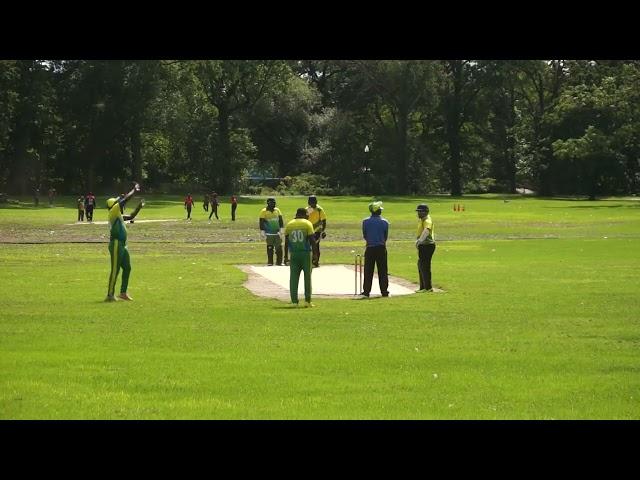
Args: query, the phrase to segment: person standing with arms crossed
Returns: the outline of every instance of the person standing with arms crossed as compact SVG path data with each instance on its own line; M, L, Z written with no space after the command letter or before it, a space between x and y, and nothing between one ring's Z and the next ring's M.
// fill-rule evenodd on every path
M125 221L133 220L140 210L144 205L144 200L141 201L130 215L122 215L126 203L135 193L140 191L139 183L135 183L133 188L127 195L107 199L108 216L108 220L110 235L109 249L111 262L111 268L108 285L108 292L105 301L111 302L116 301L115 292L115 287L120 268L123 270L120 294L118 298L125 300L132 300L127 292L131 266L129 252L127 248L127 233Z
M187 196L185 199L184 204L185 208L187 211L187 216L186 220L192 221L191 220L191 213L194 202L192 195L189 192Z
M291 301L295 306L299 306L298 289L299 279L301 271L304 272L304 282L305 308L315 306L311 302L312 287L311 276L312 272L311 263L311 252L315 239L313 226L307 218L307 210L304 208L297 208L295 219L290 221L285 228L285 264L289 263L289 252L291 253L290 264L290 291Z
M276 206L276 200L271 197L267 199L267 206L261 210L259 218L259 227L261 236L266 239L267 249L268 266L273 266L273 254L275 249L276 255L276 264L282 266L282 231L284 226L283 219L281 212Z
M307 208L308 218L314 228L315 243L314 243L312 255L312 263L314 267L319 267L320 251L320 240L326 238L326 215L324 209L317 203L317 199L315 195L310 195L308 198L308 203L309 207Z
M372 286L374 270L374 266L377 265L378 277L380 289L382 297L388 297L388 272L386 242L388 238L389 222L381 216L383 208L381 200L369 204L370 217L363 220L362 225L363 238L366 242L364 273L364 281L362 297L369 298Z
M417 231L417 235L416 246L418 250L418 270L420 283L420 287L418 293L433 291L431 276L431 261L436 248L435 238L433 222L429 214L429 207L425 204L419 204L416 209L419 220Z
M231 204L231 209L232 221L235 221L235 215L238 203L237 197L234 195L232 195L230 200Z

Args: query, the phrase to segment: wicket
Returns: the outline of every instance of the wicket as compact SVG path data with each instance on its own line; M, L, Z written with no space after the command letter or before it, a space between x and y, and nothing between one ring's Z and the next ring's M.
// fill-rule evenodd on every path
M355 273L354 282L354 295L358 295L362 292L363 284L362 286L363 274L363 262L362 255L356 253L354 263L354 275ZM361 286L358 289L358 283Z

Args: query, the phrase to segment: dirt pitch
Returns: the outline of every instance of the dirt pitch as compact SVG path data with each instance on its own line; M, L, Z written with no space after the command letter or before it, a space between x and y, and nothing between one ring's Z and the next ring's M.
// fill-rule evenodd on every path
M355 293L358 280L355 280L354 265L323 265L312 270L312 298L359 298ZM243 286L257 296L272 298L288 302L290 301L289 286L289 268L285 266L243 265L236 266L249 275ZM391 297L405 295L414 294L419 286L401 278L389 276L389 291ZM374 274L371 297L380 296L377 274ZM299 282L298 293L300 298L304 298L304 281L302 273Z

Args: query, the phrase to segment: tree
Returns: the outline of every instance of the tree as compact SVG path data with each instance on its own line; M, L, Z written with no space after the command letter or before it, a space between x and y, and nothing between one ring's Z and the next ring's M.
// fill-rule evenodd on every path
M428 105L433 93L434 68L432 62L416 61L392 61L359 61L355 63L363 79L365 91L371 94L370 105L369 109L379 128L394 135L389 156L396 177L395 192L404 193L409 190L409 177L410 165L414 159L410 158L410 132L413 126L418 123L420 109Z
M498 190L516 194L517 183L516 176L517 172L516 137L517 126L519 122L517 103L518 96L517 91L519 79L515 62L499 60L483 62L486 73L485 86L483 97L486 104L488 122L487 127L483 134L489 145L491 160L491 176L496 179Z
M573 189L579 193L586 193L592 201L601 193L622 193L632 187L637 171L633 166L637 161L639 152L637 134L640 129L640 117L635 106L640 98L640 92L638 88L639 72L637 66L619 63L612 72L612 65L599 66L596 61L586 66L589 71L588 80L568 86L560 96L552 116L554 131L559 138L552 143L554 155L561 161L566 161L566 169L577 182ZM584 76L584 65L578 65L580 73Z
M11 173L12 160L10 155L12 154L10 142L11 138L11 133L15 124L16 109L18 105L20 97L18 92L20 76L19 66L17 61L7 60L1 60L0 63L0 186L4 187Z
M211 167L219 178L218 188L223 191L231 191L238 179L241 168L240 149L233 149L232 136L237 116L252 112L259 101L270 93L282 88L291 71L285 61L276 61L224 60L222 61L194 61L194 72L208 100L217 110L217 147Z
M17 61L8 72L17 81L14 85L15 90L7 92L7 105L13 114L4 114L10 125L8 137L5 129L6 152L10 189L24 195L32 188L51 185L51 179L47 174L47 158L55 149L55 129L56 125L55 106L56 93L53 87L50 74L51 67L47 63L35 60Z
M567 74L564 61L560 60L547 61L537 60L513 62L519 72L517 109L523 115L517 129L517 133L520 138L520 153L522 157L522 170L528 174L526 180L534 184L541 195L551 195L553 191L553 178L558 172L554 164L551 133L549 129L548 117L559 97Z
M463 157L464 125L471 120L477 97L483 86L482 81L483 67L478 62L469 60L448 60L442 62L441 88L440 92L446 142L448 146L450 191L452 196L462 196L462 181L461 166Z

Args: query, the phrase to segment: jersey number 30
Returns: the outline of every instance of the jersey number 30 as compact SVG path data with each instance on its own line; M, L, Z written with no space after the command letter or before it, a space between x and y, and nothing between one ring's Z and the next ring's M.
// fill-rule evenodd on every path
M304 241L304 233L300 230L293 230L290 236L293 242L299 243Z

